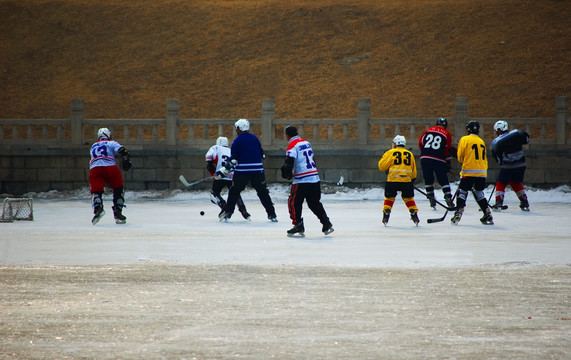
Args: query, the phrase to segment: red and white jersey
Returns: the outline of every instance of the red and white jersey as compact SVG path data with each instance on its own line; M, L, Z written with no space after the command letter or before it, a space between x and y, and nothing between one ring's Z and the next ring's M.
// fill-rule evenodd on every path
M122 146L117 142L112 140L108 140L99 140L93 144L90 150L91 158L90 165L90 169L95 167L106 166L116 166L115 156L116 156L118 151Z
M231 149L228 147L217 145L213 145L208 151L205 156L205 161L212 161L216 167L216 171L219 171L223 164L231 155ZM233 180L233 171L226 176L222 180Z
M290 139L286 152L286 156L295 159L293 171L294 178L292 184L303 183L315 183L320 181L317 168L313 158L313 153L311 145L309 142L297 136Z

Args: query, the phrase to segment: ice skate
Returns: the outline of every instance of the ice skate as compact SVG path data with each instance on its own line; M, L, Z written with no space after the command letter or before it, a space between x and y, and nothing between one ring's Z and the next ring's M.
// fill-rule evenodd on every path
M326 235L327 235L333 232L334 230L332 225L330 221L327 218L323 224L322 228L322 232Z
M126 217L122 214L122 210L120 207L114 206L113 208L114 216L116 224L125 224L126 222Z
M251 221L251 216L247 211L245 207L241 208L239 210L243 217L245 219L249 221Z
M304 226L303 219L302 219L290 229L287 232L287 236L290 237L304 237L304 230L305 232Z
M452 195L450 194L445 194L444 197L446 203L448 207L453 208L454 208L454 204L452 200Z
M223 210L218 214L219 221L223 222L227 222L230 218L232 214L224 210Z
M383 216L382 223L386 226L389 220L390 216L390 210L388 209L383 212Z
M493 205L491 205L492 210L497 212L501 212L499 211L503 210L503 199L501 198L497 198L495 204Z
M410 210L411 218L411 219L415 224L417 227L420 221L417 214L417 211L413 210Z
M268 220L270 220L272 222L278 222L277 216L274 214L275 215L270 215L268 216Z
M480 219L481 223L485 225L492 225L494 224L493 219L490 208L486 208L483 212L484 212L484 216Z
M94 209L94 216L92 220L92 224L94 225L98 223L100 220L105 214L105 212L102 206L96 206Z
M451 223L457 225L460 220L462 216L464 209L465 208L458 208L455 212L452 218L451 219Z
M519 206L522 211L530 211L529 209L529 205L526 194L525 196L524 194L520 199L520 204Z
M429 197L429 199L430 207L432 207L435 211L436 209L436 202L434 198L433 197Z

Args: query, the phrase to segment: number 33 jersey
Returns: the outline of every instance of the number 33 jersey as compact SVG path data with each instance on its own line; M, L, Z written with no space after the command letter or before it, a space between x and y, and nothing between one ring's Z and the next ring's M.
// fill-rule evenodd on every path
M416 178L417 172L415 161L412 152L403 147L397 147L385 152L377 164L380 171L387 171L387 182L409 182Z
M292 184L303 183L315 183L320 181L317 168L313 156L314 154L310 143L298 136L296 136L290 139L286 152L286 156L295 159L293 171L294 178Z

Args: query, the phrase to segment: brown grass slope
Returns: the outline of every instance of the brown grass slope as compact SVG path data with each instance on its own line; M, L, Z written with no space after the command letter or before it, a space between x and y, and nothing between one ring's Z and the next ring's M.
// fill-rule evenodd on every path
M0 118L67 118L70 112L69 104L72 98L83 98L86 103L86 116L93 118L164 118L166 98L180 98L182 118L215 118L259 117L262 98L275 98L279 118L355 117L357 98L371 97L374 117L425 117L452 116L455 96L469 96L471 116L496 116L551 117L554 113L554 97L569 96L571 85L571 1L537 0L433 0L429 1L377 0L336 1L332 0L136 0L33 0L0 0Z

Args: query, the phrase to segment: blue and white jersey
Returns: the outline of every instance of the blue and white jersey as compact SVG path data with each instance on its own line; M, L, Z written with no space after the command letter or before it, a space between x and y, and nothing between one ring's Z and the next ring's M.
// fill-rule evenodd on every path
M216 171L220 170L226 160L230 158L231 154L231 149L225 146L213 145L208 151L205 156L206 161L212 161L216 167ZM233 171L226 176L222 180L233 180Z
M250 174L257 173L263 173L264 171L262 160L263 160L261 143L257 137L249 132L245 132L238 135L232 144L231 151L231 158L236 160L238 163L234 173Z
M317 168L313 157L313 153L311 145L308 141L297 136L295 136L290 139L286 152L286 156L295 159L293 171L294 178L293 179L292 184L303 183L315 183L320 181Z
M90 169L97 167L108 166L116 166L115 156L117 155L118 151L122 146L118 142L111 140L99 140L93 144L90 150L91 158L90 165Z
M492 154L496 159L496 160L501 166L501 168L514 168L526 166L526 161L523 150L522 145L529 143L529 134L521 130L515 129L511 131L501 134L492 141Z

